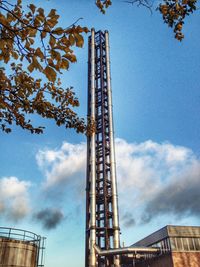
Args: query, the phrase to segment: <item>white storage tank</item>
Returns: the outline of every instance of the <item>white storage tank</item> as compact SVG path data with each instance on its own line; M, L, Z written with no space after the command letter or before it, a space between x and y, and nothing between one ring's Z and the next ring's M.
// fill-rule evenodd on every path
M44 250L44 238L31 232L19 229L0 227L0 267L33 267L44 266L43 262L44 256L43 258Z

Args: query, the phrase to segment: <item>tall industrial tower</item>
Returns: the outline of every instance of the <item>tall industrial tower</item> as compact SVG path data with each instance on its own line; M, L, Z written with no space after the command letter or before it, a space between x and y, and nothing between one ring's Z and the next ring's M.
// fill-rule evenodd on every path
M89 136L87 142L87 170L86 193L86 250L85 267L109 267L113 266L118 267L120 266L118 255L112 257L108 255L98 256L95 250L95 245L105 250L120 247L120 234L118 212L118 202L116 176L116 169L113 125L112 102L109 47L109 36L108 31L103 32L101 31L96 32L93 28L89 37L88 76L88 119L95 123L96 131Z

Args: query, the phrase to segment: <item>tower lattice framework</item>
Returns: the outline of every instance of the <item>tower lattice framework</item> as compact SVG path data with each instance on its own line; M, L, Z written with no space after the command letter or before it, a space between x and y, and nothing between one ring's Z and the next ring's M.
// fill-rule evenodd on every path
M96 32L92 28L88 48L88 119L95 124L96 130L87 138L87 167L86 190L86 246L85 267L110 267L112 266L119 267L120 265L118 256L111 257L107 256L97 256L94 246L95 244L103 249L119 248L120 244L119 233L118 203L116 177L116 169L114 145L113 117L112 110L112 101L111 84L110 67L109 44L109 38L108 31L103 32L101 31Z

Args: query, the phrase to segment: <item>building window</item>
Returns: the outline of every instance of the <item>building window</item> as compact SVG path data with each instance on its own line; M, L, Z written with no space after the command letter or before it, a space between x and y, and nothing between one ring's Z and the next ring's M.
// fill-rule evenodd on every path
M180 238L176 238L177 248L179 250L183 250L183 248L182 239Z
M189 249L188 242L188 238L182 238L183 244L183 250L188 251Z
M176 245L175 238L170 238L171 251L172 250L176 250Z
M193 239L194 242L195 250L200 250L200 239L196 238Z
M194 242L193 238L188 238L189 251L190 250L195 250Z

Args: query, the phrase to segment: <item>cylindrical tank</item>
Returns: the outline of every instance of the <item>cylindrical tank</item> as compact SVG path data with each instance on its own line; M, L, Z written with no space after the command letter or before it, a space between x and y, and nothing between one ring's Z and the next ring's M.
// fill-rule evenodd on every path
M39 264L40 259L41 257L40 253L41 249L41 243L43 244L44 238L31 232L22 230L21 229L5 228L0 227L0 267L37 267L38 265L42 266L44 264ZM44 247L42 244L42 253Z

